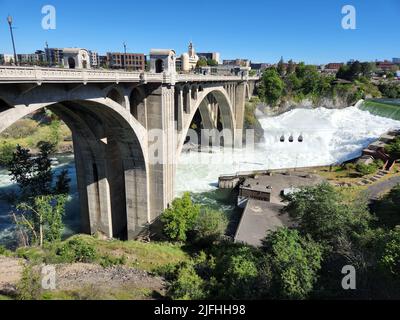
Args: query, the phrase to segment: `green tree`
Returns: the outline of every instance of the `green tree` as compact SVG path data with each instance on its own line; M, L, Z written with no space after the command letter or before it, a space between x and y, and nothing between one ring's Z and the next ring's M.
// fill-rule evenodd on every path
M62 219L65 213L66 196L38 196L33 199L33 204L29 203L32 201L20 203L17 207L19 214L18 216L14 215L15 221L20 228L20 231L24 233L24 238L43 246L45 241L49 242L60 241L61 239L62 233L64 226L62 222Z
M194 228L196 242L202 242L208 244L212 243L220 239L224 234L227 227L228 222L223 212L206 208L201 210L196 220Z
M198 68L202 67L206 67L208 65L207 60L206 58L202 57L198 60L196 67Z
M282 228L266 237L263 243L263 247L270 259L272 273L274 276L274 286L278 296L285 299L306 299L313 289L318 277L318 273L321 267L322 255L322 247L316 243L309 237L302 237L298 231Z
M207 61L207 65L210 66L218 66L218 61L217 61L213 59L208 59Z
M197 274L192 262L184 263L179 267L176 278L172 283L168 291L170 297L175 300L199 300L205 298L204 286L204 282L202 278Z
M186 241L188 231L192 230L195 224L197 218L200 212L200 206L193 204L189 193L185 193L182 198L175 199L172 203L170 207L165 210L161 217L161 220L164 226L163 230L166 236L172 240L179 241Z
M3 142L0 146L0 166L7 166L13 158L13 154L15 150L16 146L12 144L4 141Z
M259 93L262 99L266 102L272 105L275 105L281 97L283 93L284 89L284 84L283 80L279 76L277 70L273 68L267 69L264 73L262 77L260 86Z
M352 204L345 203L341 194L336 191L329 183L324 183L318 186L302 188L297 192L287 197L288 205L285 209L289 214L297 223L302 235L311 235L314 240L329 245L336 245L339 238L344 238L353 233L361 233L368 228L368 224L371 219L366 202L360 200Z
M386 237L382 255L380 256L379 261L380 266L389 274L396 279L400 281L400 229L398 229L390 232Z
M281 58L277 65L277 68L276 68L279 75L279 76L284 77L286 72L286 68L283 58Z

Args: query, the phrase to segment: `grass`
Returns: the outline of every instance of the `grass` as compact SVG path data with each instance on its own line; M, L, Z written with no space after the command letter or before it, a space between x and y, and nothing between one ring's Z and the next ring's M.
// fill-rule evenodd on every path
M36 127L31 134L27 135L23 137L14 138L10 136L0 135L0 144L7 143L11 144L15 146L20 144L22 147L29 148L34 152L39 141L52 141L52 135L51 129L49 125L40 125L36 122ZM67 144L72 142L64 142L63 139L71 137L71 133L68 127L63 123L62 123L59 130L60 141L59 146L60 147ZM13 125L18 127L20 124L24 124L24 122L17 122ZM25 121L25 119L19 121Z
M123 262L124 265L148 272L155 272L161 268L172 264L176 264L189 259L189 257L183 250L181 245L166 243L145 243L137 241L101 240L91 236L85 235L76 235L60 243L61 245L67 241L78 238L93 246L97 250L98 256L94 262L100 264L103 262L105 257L119 258L124 257ZM46 262L53 263L57 261L55 254L55 250L56 246L50 246L46 248L33 247L17 249L15 255L33 262L38 263Z
M76 290L70 290L48 291L42 294L42 300L145 300L153 298L153 291L145 288L130 287L126 286L122 288L117 289L113 288L101 289L96 286L92 285L88 285Z

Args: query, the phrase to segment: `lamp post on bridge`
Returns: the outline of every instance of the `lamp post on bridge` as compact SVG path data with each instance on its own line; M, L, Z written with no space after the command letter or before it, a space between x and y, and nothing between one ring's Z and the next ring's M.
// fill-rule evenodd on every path
M127 70L127 66L126 62L127 56L127 49L126 42L123 42L124 50L124 68L126 72Z
M16 52L14 37L13 32L13 28L12 26L13 20L12 16L9 15L7 18L7 21L9 25L12 42L14 55L14 61L15 65L18 65L18 60Z

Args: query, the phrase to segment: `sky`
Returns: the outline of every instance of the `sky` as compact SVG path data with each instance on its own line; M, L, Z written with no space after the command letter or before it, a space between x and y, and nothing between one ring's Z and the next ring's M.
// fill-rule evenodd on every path
M114 0L110 1L98 0L44 0L0 0L0 53L12 53L12 46L6 17L9 13L14 19L14 32L17 53L31 53L38 49L43 49L47 40L49 47L81 47L104 54L108 51L123 51L123 42L126 42L128 51L148 54L151 48L163 48L174 49L178 54L186 51L189 41L193 41L197 52L221 52L221 59L247 58L255 62L276 62L282 57L286 60L302 61L315 64L346 61L353 59L369 61L400 57L400 0L207 0L196 1L180 0L167 1L163 0L140 1L134 0ZM52 5L56 10L56 30L46 30L42 29L42 8L46 5ZM342 28L342 8L346 5L352 5L356 10L356 30L346 30Z

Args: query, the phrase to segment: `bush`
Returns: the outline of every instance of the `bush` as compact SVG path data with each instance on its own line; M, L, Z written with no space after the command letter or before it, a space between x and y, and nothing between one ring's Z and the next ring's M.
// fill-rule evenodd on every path
M376 162L367 165L361 163L356 165L356 171L362 175L363 176L369 175L373 174L377 172L379 168L383 166L383 163L378 161L374 161Z
M3 142L0 146L0 166L7 166L9 162L13 159L13 154L16 148L16 146L10 143L3 141Z
M201 210L199 215L197 218L194 229L195 239L196 242L203 242L207 244L213 243L221 238L224 234L228 224L228 221L223 212L218 211L209 209Z
M194 205L192 201L189 193L185 193L183 197L174 200L170 208L166 209L161 217L161 221L163 224L163 230L166 236L170 239L176 241L186 241L188 231L192 230L194 226L200 211L199 205Z
M309 237L302 237L298 231L282 228L277 231L267 236L264 242L264 247L269 256L273 275L275 279L274 283L278 296L285 299L305 299L310 294L317 279L318 272L321 268L322 254L322 247Z
M41 279L40 275L38 271L34 269L32 265L29 264L24 267L21 278L17 285L17 299L22 300L39 300L41 296Z
M194 267L192 263L185 263L180 266L177 272L177 276L175 281L173 281L168 291L168 295L175 300L199 300L205 298L204 287L204 282L202 278L198 276Z
M92 263L98 258L96 250L94 246L81 239L77 238L69 241L63 244L56 250L56 254L62 262L75 263L73 262Z
M120 257L114 257L109 255L105 255L100 258L100 265L104 268L106 268L114 266L122 265L126 264L127 259L125 255L123 255Z

